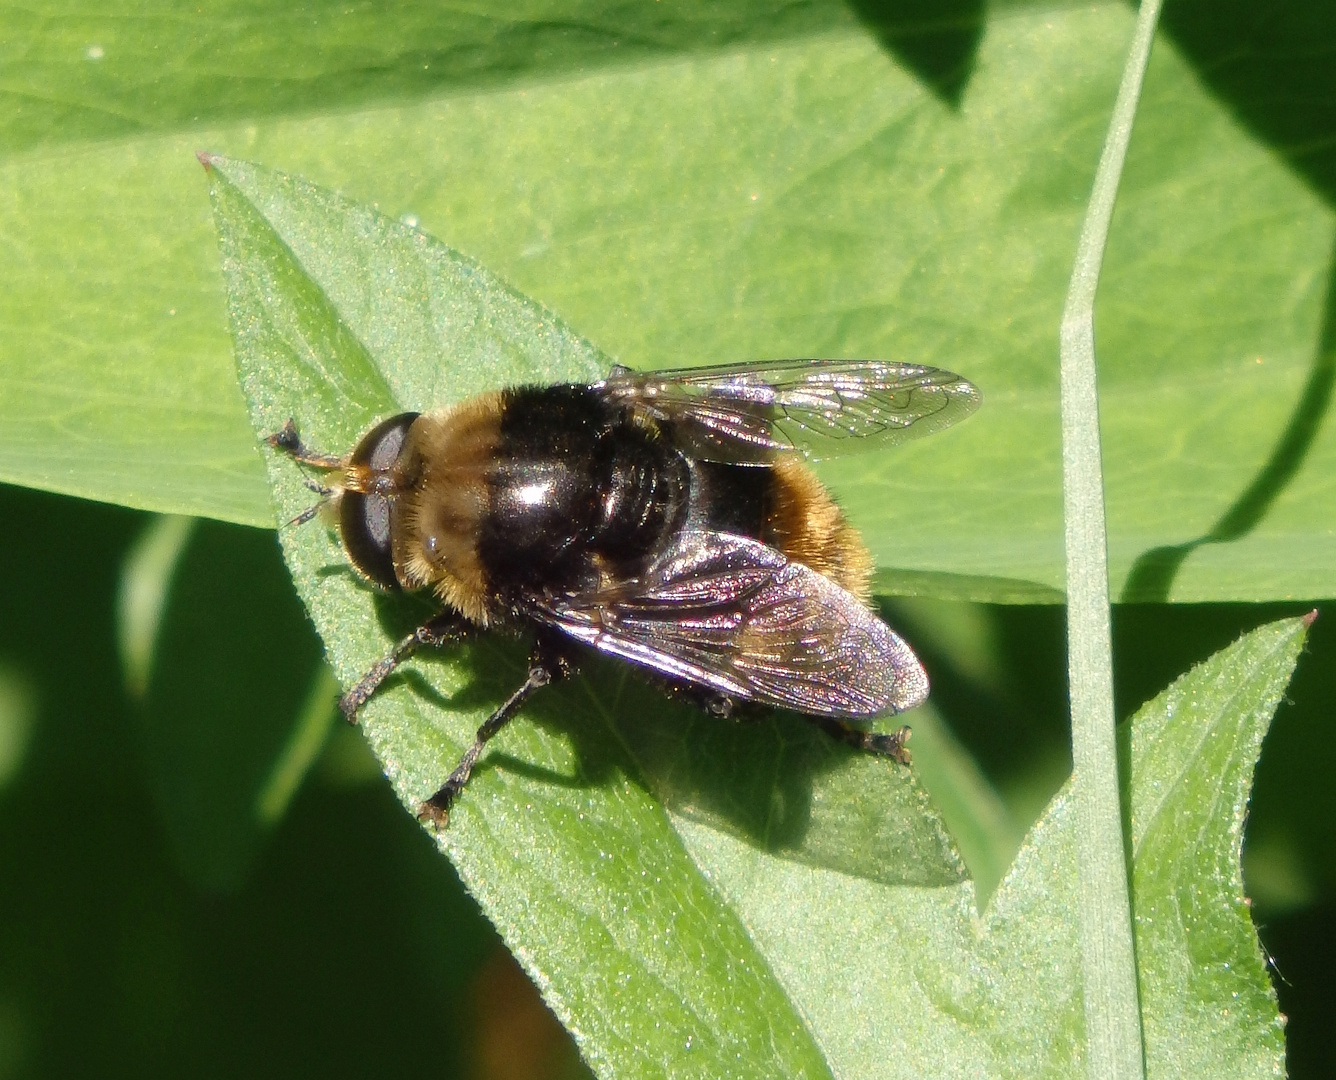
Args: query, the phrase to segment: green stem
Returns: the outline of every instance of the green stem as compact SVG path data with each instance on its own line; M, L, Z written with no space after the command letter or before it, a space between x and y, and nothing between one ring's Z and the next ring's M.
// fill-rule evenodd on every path
M1095 293L1115 199L1160 8L1160 0L1143 0L1082 230L1061 326L1061 397L1067 566L1069 670L1073 731L1073 780L1079 874L1079 903L1088 1075L1099 1080L1139 1080L1145 1076L1128 877L1120 807L1112 673L1106 531L1100 450L1093 319Z

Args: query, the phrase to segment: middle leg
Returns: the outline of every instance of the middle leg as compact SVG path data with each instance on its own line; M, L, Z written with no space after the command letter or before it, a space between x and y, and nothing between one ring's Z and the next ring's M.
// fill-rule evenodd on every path
M552 682L569 676L573 669L568 650L559 640L546 634L541 634L531 655L529 671L526 679L477 730L474 741L445 782L432 796L421 804L418 810L418 819L432 823L438 830L448 826L450 810L455 800L468 782L479 757L487 742L499 732L518 712L522 706L536 691Z

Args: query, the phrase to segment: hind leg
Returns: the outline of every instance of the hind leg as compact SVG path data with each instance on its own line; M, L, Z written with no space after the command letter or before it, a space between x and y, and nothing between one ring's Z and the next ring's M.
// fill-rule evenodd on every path
M892 758L905 766L911 763L911 755L905 744L911 735L911 728L903 726L893 733L880 733L863 730L837 718L814 716L805 717L819 727L835 740L863 751Z

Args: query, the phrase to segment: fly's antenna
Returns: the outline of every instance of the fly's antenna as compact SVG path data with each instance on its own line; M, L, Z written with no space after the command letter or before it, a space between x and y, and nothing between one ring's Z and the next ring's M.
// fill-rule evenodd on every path
M265 442L272 447L287 454L302 468L311 467L328 471L341 469L346 465L343 458L315 451L303 444L293 420L289 418L281 430L266 437ZM313 519L329 504L336 493L335 489L304 473L303 478L306 487L320 496L320 500L285 524L285 529L302 525Z
M329 471L343 468L346 463L344 458L312 450L302 442L293 420L289 418L282 429L266 437L265 442L272 447L286 453L299 463Z

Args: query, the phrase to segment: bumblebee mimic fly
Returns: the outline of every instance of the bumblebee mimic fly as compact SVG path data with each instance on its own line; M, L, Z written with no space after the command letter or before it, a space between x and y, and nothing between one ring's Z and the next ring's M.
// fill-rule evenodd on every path
M484 746L540 687L571 672L581 651L591 649L632 663L668 689L725 718L746 702L803 713L839 741L907 763L907 728L884 735L853 724L913 708L928 695L928 678L912 650L871 610L871 559L861 540L805 461L881 447L935 432L970 415L981 400L973 384L945 370L879 361L801 360L639 373L618 367L601 383L514 387L428 413L404 413L378 422L344 457L320 453L303 445L292 420L267 442L328 476L321 503L295 520L304 523L324 507L334 512L345 555L360 576L383 590L432 590L443 609L403 640L341 697L340 708L350 721L394 669L422 646L441 647L483 630L534 636L528 677L479 729L474 742L440 789L422 804L419 815L443 827Z

